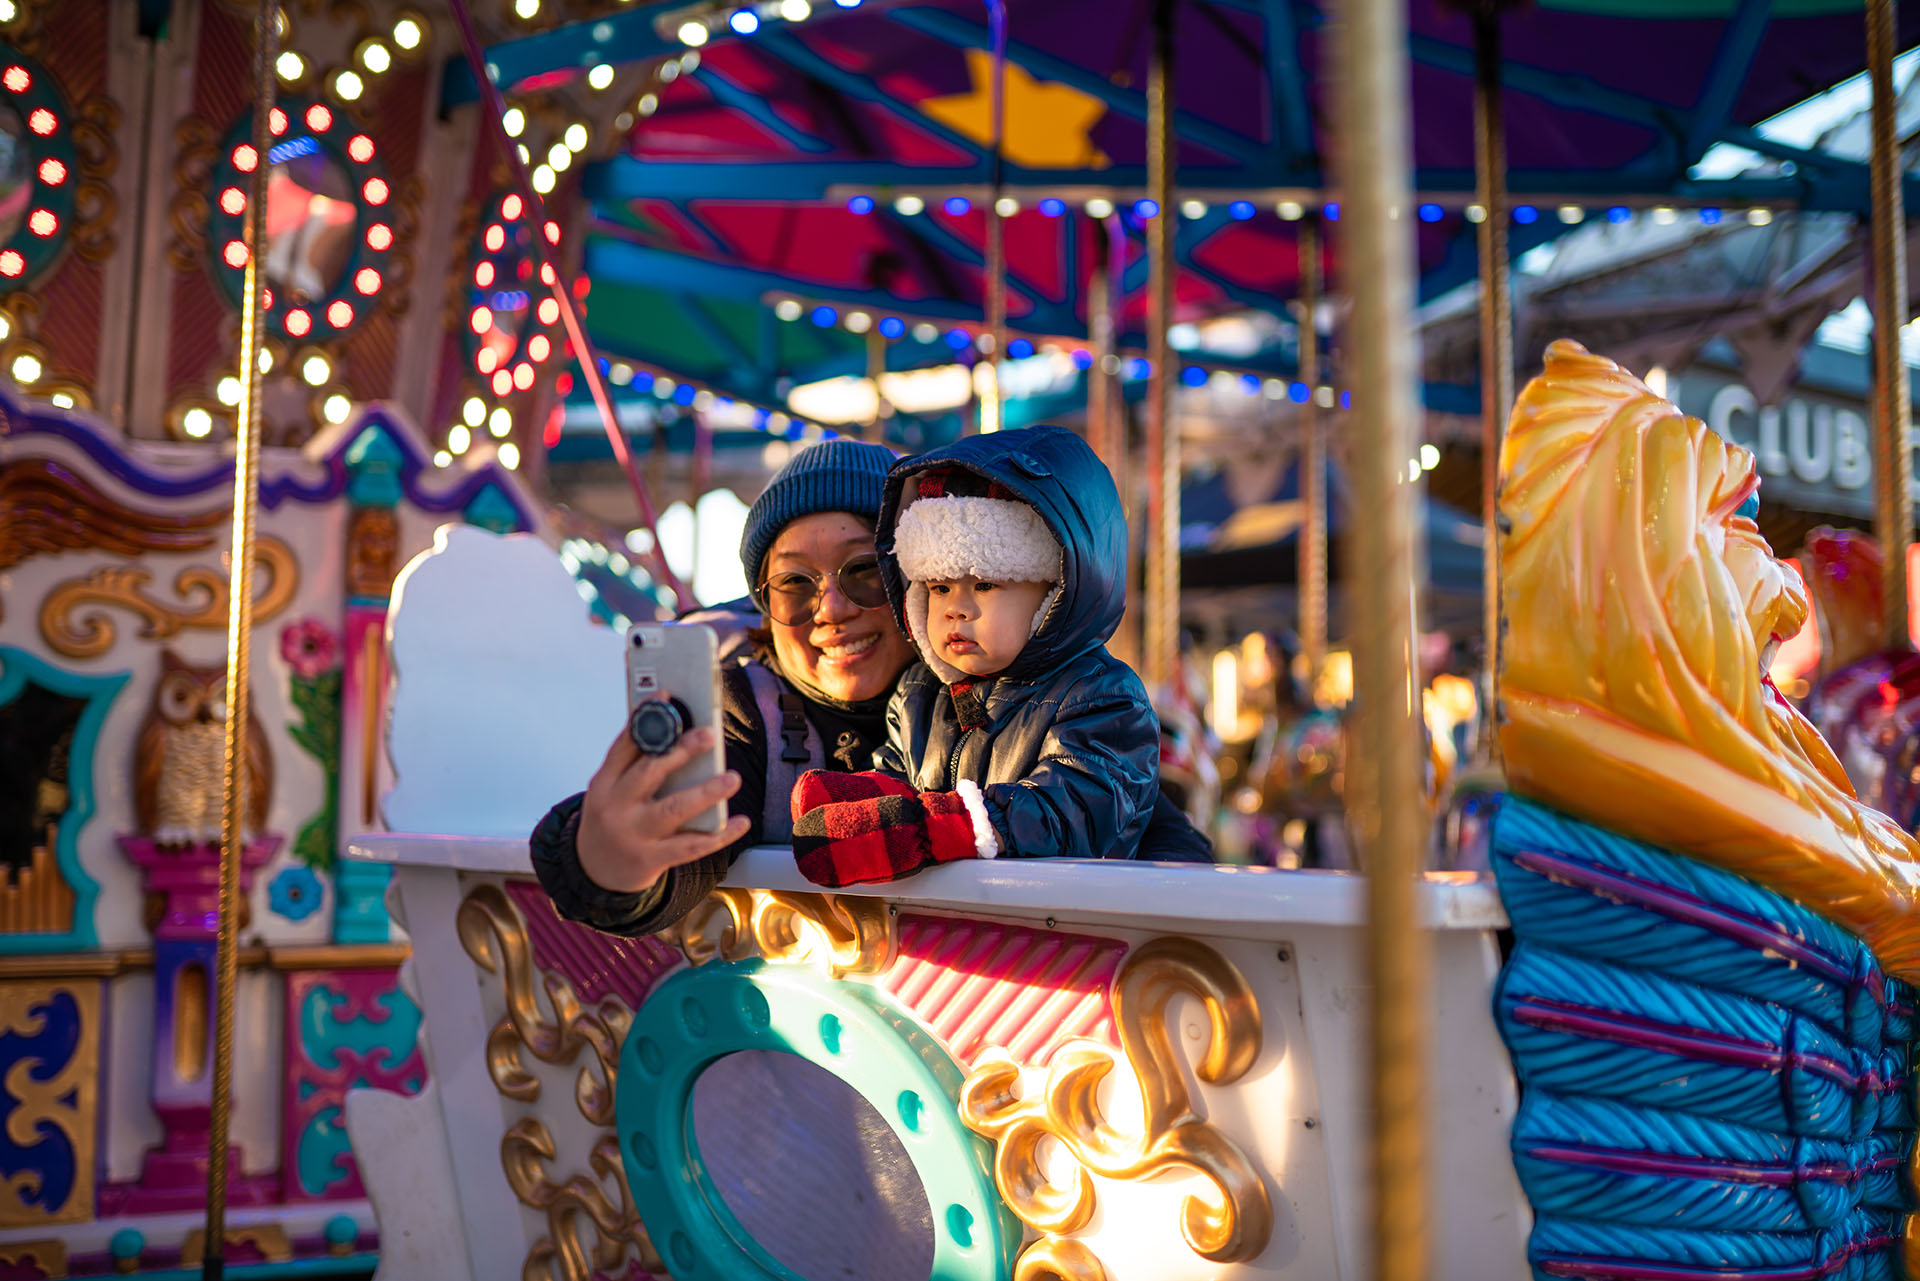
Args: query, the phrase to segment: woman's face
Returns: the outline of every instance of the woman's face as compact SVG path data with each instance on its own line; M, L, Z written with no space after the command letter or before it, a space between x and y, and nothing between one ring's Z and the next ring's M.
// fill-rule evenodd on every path
M886 694L915 655L910 643L898 629L886 604L863 609L845 596L836 575L849 560L874 553L871 525L850 513L828 512L801 517L786 526L773 543L761 572L763 582L781 574L807 574L823 584L810 616L792 625L767 616L775 653L786 673L841 701L860 701Z

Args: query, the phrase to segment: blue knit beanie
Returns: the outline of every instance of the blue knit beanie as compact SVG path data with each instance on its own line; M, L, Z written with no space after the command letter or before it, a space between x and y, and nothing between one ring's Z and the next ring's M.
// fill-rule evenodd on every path
M803 448L776 474L750 508L742 535L741 561L750 585L758 585L762 563L782 529L795 520L816 513L846 511L871 523L877 522L885 477L897 455L883 446L847 439L835 439Z

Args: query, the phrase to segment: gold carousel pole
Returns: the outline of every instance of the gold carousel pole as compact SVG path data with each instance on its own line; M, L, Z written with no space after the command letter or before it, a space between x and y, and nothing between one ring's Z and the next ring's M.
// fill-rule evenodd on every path
M1497 760L1496 704L1502 628L1502 605L1497 536L1498 467L1506 420L1514 395L1513 325L1507 229L1506 144L1502 105L1500 7L1496 0L1480 0L1473 10L1476 71L1474 108L1476 199L1484 216L1477 227L1480 276L1480 354L1482 397L1483 636L1484 642L1480 690L1479 756L1484 760Z
M1086 435L1089 443L1113 473L1118 486L1122 473L1116 458L1116 443L1111 427L1111 401L1117 389L1106 373L1108 358L1115 354L1117 336L1110 293L1111 279L1108 270L1109 244L1104 226L1099 220L1088 219L1092 231L1089 269L1086 286L1086 311L1091 358L1087 375ZM1072 234L1079 235L1078 215L1072 215L1076 219Z
M1892 74L1895 37L1895 0L1866 0L1867 59L1871 88L1871 136L1873 371L1875 533L1885 552L1883 560L1884 641L1889 647L1906 648L1910 643L1906 550L1912 535L1913 523L1909 385L1900 340L1906 320L1906 232L1902 189L1903 169L1896 132L1897 101Z
M273 0L262 0L254 21L254 103L250 142L259 160L250 176L243 235L247 253L243 279L240 355L241 398L238 404L225 694L224 784L216 962L216 1015L205 1222L204 1281L217 1281L223 1277L237 962L237 925L240 908L239 878L245 818L249 802L246 768L255 531L258 486L260 367L263 333L261 254L264 248L264 220L271 141L269 117L275 101L276 6Z
M1176 215L1173 202L1176 140L1172 129L1174 0L1154 0L1153 41L1147 92L1147 151L1149 196L1158 207L1146 233L1149 262L1148 353L1151 368L1148 378L1145 463L1148 498L1145 620L1143 642L1144 682L1156 695L1171 684L1177 667L1180 582L1178 550L1180 456L1177 426L1172 420L1173 356L1168 333L1172 317Z
M1417 883L1430 826L1421 784L1413 646L1416 525L1417 374L1412 323L1413 230L1404 0L1344 0L1339 59L1337 157L1343 189L1342 285L1352 304L1353 451L1349 466L1354 490L1353 565L1349 585L1356 739L1348 758L1348 811L1368 879L1371 1040L1373 1276L1379 1281L1417 1281L1427 1273L1427 1140L1424 1087L1429 948L1418 912Z
M1298 224L1298 375L1311 391L1302 409L1299 472L1303 516L1297 548L1297 582L1300 643L1307 689L1316 689L1328 642L1327 496L1325 482L1327 450L1318 403L1321 362L1316 318L1324 281L1318 214L1310 214Z
M990 159L990 188L986 218L987 243L986 247L985 316L989 340L988 375L981 408L981 432L999 431L1005 422L999 374L1007 343L1004 220L999 206L1003 195L1005 120L1005 81L1007 22L1005 0L988 0L993 62L991 92L992 153Z

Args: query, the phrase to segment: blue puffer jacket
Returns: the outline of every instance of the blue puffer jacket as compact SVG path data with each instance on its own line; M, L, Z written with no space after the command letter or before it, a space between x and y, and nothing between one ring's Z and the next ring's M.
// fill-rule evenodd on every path
M1128 558L1126 521L1109 471L1080 437L1062 427L1042 426L968 438L895 464L887 479L876 539L890 601L903 631L907 631L906 588L895 553L895 525L913 477L932 468L961 467L999 484L1038 510L1064 551L1061 590L1016 661L997 677L985 682L986 729L962 731L947 686L922 662L902 676L888 711L888 741L876 754L876 765L926 791L950 791L962 777L980 784L1004 856L1207 860L1208 843L1158 791L1159 725L1145 688L1133 671L1104 649L1122 619Z

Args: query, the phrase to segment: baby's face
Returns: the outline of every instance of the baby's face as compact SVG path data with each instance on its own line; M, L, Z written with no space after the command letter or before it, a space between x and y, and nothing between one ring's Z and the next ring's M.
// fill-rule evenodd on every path
M1011 664L1028 641L1036 612L1051 589L1051 583L988 581L970 576L951 580L930 580L925 584L929 593L927 623L931 647L948 663L971 676L995 675Z

